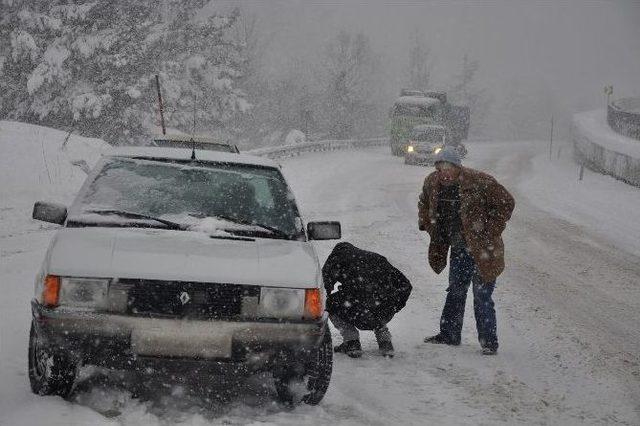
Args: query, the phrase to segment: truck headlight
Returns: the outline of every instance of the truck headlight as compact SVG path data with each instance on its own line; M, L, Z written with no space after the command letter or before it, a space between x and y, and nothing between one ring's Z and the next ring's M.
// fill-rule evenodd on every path
M59 305L64 306L83 308L102 308L106 306L109 283L110 279L78 278L62 277L60 280L60 290Z
M258 306L258 316L269 318L302 318L304 314L305 300L305 289L289 289L262 287L260 294L260 300Z
M410 153L414 152L414 147L410 145L407 148L407 152Z

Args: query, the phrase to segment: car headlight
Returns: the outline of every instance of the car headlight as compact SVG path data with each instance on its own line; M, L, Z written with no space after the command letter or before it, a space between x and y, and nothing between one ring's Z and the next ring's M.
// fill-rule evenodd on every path
M414 152L414 147L410 145L407 148L407 152L410 153Z
M436 147L434 150L434 154L438 154L442 149L441 147Z
M83 308L102 308L106 307L109 282L109 279L79 278L61 277L60 283L59 305L64 306Z
M273 318L302 318L304 314L305 300L305 289L287 289L263 287L260 293L260 300L258 306L258 314L260 317Z

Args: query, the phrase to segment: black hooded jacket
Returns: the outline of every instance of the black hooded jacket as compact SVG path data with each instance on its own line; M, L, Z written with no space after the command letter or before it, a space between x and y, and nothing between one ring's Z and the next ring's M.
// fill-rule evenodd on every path
M340 317L360 329L369 330L379 328L385 324L398 312L404 307L411 291L412 287L408 279L383 256L376 253L360 249L347 242L337 244L325 263L322 270L325 289L329 295L327 299L327 311ZM341 283L338 291L331 294L337 281Z

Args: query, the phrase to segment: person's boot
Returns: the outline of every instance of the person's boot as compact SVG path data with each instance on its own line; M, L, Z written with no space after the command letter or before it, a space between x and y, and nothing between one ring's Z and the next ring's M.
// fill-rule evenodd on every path
M482 354L485 355L496 355L497 353L497 348L488 347L484 347L483 349L482 347Z
M394 349L391 341L380 341L378 342L379 350L382 356L390 358L393 358L394 354Z
M460 345L460 342L456 342L449 339L444 336L444 335L440 333L434 336L426 337L424 340L425 343L438 344L444 344L449 345L456 346Z
M362 350L361 345L359 340L349 340L351 341L346 341L339 345L334 348L334 352L339 353L344 353L353 358L358 358L362 356Z

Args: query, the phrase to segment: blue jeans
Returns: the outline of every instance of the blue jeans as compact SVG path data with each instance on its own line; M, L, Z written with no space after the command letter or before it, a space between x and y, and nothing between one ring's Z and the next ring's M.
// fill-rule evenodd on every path
M474 310L479 341L482 347L498 349L496 318L492 295L496 282L484 282L480 276L470 252L463 246L461 247L452 247L450 257L449 287L447 289L447 296L440 323L441 335L454 344L459 344L461 340L461 333L463 322L467 292L470 284L473 282Z

